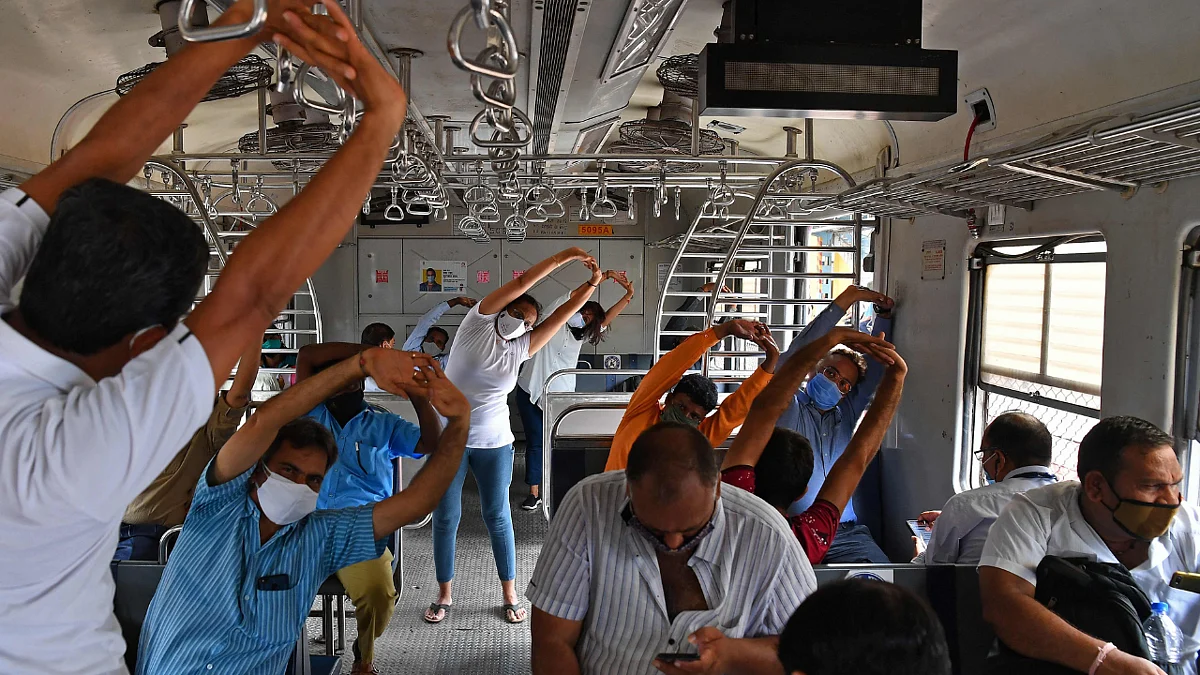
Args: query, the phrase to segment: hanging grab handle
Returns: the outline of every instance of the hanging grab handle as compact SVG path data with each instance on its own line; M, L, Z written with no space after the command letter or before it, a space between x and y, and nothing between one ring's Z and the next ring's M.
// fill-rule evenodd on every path
M250 37L259 32L266 23L268 16L267 0L255 0L250 20L244 24L227 25L204 27L194 27L190 25L190 18L197 0L183 0L180 7L178 23L181 36L188 42L210 42L240 39Z
M303 84L312 66L308 64L303 64L297 74L293 90L293 96L295 103L303 107L335 115L341 115L345 113L347 100L346 93L341 87L335 85L336 99L332 105L309 101L304 91Z

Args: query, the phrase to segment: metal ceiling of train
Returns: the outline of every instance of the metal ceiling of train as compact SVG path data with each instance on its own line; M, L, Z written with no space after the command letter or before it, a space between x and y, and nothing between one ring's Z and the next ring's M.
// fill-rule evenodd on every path
M1196 80L1195 63L1200 62L1200 17L1193 0L1158 0L1152 5L1111 0L991 0L925 0L925 47L960 50L960 93L987 86L997 104L998 129L977 137L981 146L1018 131ZM78 99L113 86L118 75L162 57L162 51L148 46L145 39L159 28L150 0L114 0L90 4L69 0L3 0L6 20L0 24L0 91L4 91L4 115L0 116L0 165L18 169L47 162L53 129L62 113ZM480 106L471 95L467 76L452 65L445 51L445 34L451 19L464 3L403 0L365 0L366 20L384 48L413 47L426 52L414 65L412 88L424 114L451 114L456 121L473 116ZM817 120L815 130L816 155L856 172L873 167L878 151L887 144L887 133L880 122ZM239 134L254 128L254 97L204 105L190 121L188 150L215 150L231 147ZM906 166L957 153L968 125L966 112L938 123L896 122L903 162ZM691 53L707 43L720 16L720 0L690 0L662 54ZM784 119L736 118L724 120L747 128L735 137L748 152L774 156L782 153ZM634 90L622 120L640 119L662 96L651 67ZM523 52L530 53L530 19L534 2L519 0L513 3L513 21ZM607 0L593 4L591 13L624 14L625 1ZM105 107L102 98L77 121L81 129ZM569 87L595 87L594 78L579 76ZM528 91L519 85L519 105L528 105ZM528 82L527 68L517 81ZM81 130L65 130L77 137Z

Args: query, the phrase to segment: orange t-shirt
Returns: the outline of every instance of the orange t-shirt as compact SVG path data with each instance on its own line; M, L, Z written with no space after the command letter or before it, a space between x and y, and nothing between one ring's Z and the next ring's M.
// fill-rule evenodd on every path
M713 327L690 337L660 359L645 376L632 396L621 421L615 433L605 469L607 471L624 469L633 443L641 433L659 422L663 408L660 399L675 386L691 366L701 359L710 348L720 341ZM722 402L715 414L707 416L699 425L699 429L715 447L723 443L736 428L742 424L755 398L768 384L773 375L759 368Z

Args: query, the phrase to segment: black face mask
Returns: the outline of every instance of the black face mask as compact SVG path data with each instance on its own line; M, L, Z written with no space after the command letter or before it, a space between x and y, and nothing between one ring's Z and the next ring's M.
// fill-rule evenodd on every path
M361 412L364 406L364 392L361 388L351 392L346 392L332 397L326 401L326 405L337 421L343 426Z

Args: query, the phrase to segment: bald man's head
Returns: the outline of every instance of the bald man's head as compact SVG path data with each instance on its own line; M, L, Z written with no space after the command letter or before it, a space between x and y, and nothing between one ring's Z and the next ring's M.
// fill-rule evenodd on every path
M720 494L719 463L713 448L706 437L695 428L677 423L661 423L640 434L631 449L626 470L626 476L632 510L640 523L669 549L676 549L712 521L717 498Z

